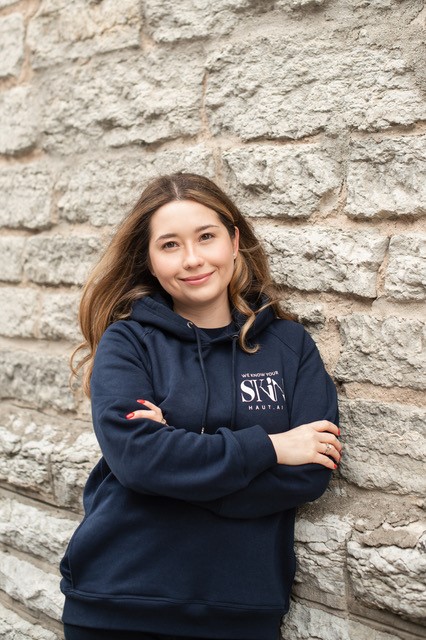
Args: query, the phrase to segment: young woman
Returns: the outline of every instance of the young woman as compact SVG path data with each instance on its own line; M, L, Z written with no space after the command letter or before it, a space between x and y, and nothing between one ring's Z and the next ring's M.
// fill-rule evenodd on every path
M130 215L124 220L84 289L79 318L88 352L83 359L85 391L91 395L94 427L103 456L90 475L84 493L85 516L71 540L61 566L61 587L66 597L63 617L66 640L174 639L277 640L282 616L286 613L295 569L293 537L296 506L321 496L342 453L338 437L336 392L313 341L301 325L287 318L279 306L264 253L252 229L229 198L211 181L195 174L176 174L157 178L144 190Z

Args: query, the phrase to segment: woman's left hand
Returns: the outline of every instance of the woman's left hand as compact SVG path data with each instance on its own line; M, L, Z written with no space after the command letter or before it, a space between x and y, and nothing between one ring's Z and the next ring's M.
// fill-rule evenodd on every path
M125 417L130 420L137 418L147 418L159 422L163 424L167 424L165 419L160 408L150 401L138 399L137 402L149 408L148 409L140 410L130 413Z

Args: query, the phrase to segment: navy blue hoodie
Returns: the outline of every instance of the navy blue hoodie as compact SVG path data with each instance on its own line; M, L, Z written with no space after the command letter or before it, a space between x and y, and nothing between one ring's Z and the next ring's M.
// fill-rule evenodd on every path
M173 312L165 299L147 297L135 302L131 318L111 324L98 345L91 384L93 423L103 456L89 477L84 494L85 517L72 538L61 564L62 578L61 587L66 597L63 622L89 627L240 640L276 640L282 615L287 612L295 568L293 545L295 507L322 495L329 481L331 472L321 465L279 466L268 433L277 433L314 420L326 419L337 423L336 391L313 341L300 324L276 318L270 307L259 313L248 339L261 345L257 354L244 353L237 344L240 317L225 334L214 337ZM142 418L126 420L127 413L141 409L138 398L149 400L160 406L168 425Z

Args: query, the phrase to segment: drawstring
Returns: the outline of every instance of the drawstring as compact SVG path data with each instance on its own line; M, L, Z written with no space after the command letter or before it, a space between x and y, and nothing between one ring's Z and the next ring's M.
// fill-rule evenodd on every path
M239 337L237 333L232 336L232 408L230 429L233 430L235 425L236 405L236 382L235 377L236 355L236 349L238 337Z
M196 326L192 322L188 321L187 326L194 329L197 342L197 347L200 365L205 388L205 397L202 421L201 430L200 434L204 434L206 426L207 415L209 400L209 388L202 351L201 340ZM232 407L230 429L233 430L235 425L236 407L236 382L235 378L236 360L236 350L238 338L238 334L234 334L232 338Z

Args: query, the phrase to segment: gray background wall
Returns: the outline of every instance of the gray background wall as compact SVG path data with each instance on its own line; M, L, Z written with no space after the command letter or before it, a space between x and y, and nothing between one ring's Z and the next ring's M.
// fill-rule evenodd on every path
M75 319L79 289L100 247L151 176L177 169L201 172L223 184L253 221L269 252L276 281L281 285L286 306L298 313L314 337L339 387L345 456L327 494L315 504L301 509L297 526L298 571L291 611L282 630L284 640L391 640L423 637L425 609L426 537L422 516L425 505L425 407L424 310L426 271L425 213L426 59L423 42L426 8L419 0L192 0L73 0L0 0L0 637L7 639L61 639L57 562L81 514L81 492L88 472L99 454L90 426L88 402L68 388L68 356L79 338Z

